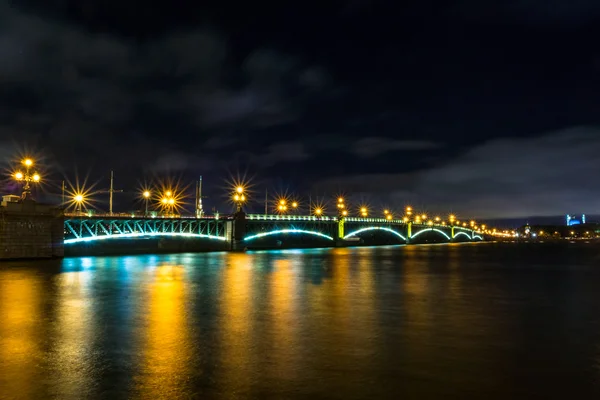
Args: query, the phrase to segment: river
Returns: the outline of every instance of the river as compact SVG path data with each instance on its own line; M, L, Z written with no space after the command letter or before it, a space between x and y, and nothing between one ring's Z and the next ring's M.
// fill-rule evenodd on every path
M0 399L244 399L521 399L600 398L600 246L581 243L563 245L470 243L252 252L68 258L62 260L6 262L0 264Z

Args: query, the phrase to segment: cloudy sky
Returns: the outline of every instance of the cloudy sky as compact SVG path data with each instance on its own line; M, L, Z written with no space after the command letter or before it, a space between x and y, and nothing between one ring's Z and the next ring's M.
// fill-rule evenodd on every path
M43 160L45 174L54 182L86 175L100 187L107 186L109 170L114 168L118 185L125 190L119 207L129 208L140 182L171 177L187 182L203 174L208 205L223 209L224 181L239 174L252 177L257 198L279 191L332 196L342 191L356 201L399 208L408 203L433 213L453 212L480 218L524 217L532 215L559 215L568 212L600 213L600 187L594 182L600 163L600 3L594 0L414 1L362 1L253 3L224 0L205 7L178 2L149 2L142 7L119 0L0 0L0 154L9 171L15 154L34 153Z

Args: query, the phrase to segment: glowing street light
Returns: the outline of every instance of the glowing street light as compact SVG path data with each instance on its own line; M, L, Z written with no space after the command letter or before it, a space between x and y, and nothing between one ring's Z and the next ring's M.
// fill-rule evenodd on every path
M26 199L31 193L31 183L39 183L41 180L41 176L37 173L32 174L30 170L34 163L32 159L28 158L22 161L22 163L25 167L25 172L18 171L13 174L14 178L19 181L23 181L24 183L22 197L22 199Z
M316 207L314 210L314 214L318 217L322 216L322 215L324 211L321 207Z
M145 204L145 216L149 215L148 214L148 205L149 199L151 195L150 191L146 190L142 193L142 194L144 198Z
M237 207L237 212L241 212L243 203L246 201L245 190L243 186L239 185L235 188L235 194L233 195L233 199Z
M361 216L364 218L366 218L368 215L368 211L367 207L363 206L360 209Z
M277 205L277 212L281 214L283 214L287 212L288 208L287 201L285 198L282 198L278 200Z
M82 193L78 193L73 196L73 201L75 202L76 206L76 212L77 210L80 215L82 211L82 204L84 203L85 199L84 195Z

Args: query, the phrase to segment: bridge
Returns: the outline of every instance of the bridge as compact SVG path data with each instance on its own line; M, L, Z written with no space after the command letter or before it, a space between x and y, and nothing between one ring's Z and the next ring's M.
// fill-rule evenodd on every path
M66 216L64 224L64 239L65 249L80 244L90 245L123 240L166 239L212 243L208 248L227 250L262 248L295 247L315 247L394 244L482 241L485 237L483 233L466 227L432 222L420 223L398 219L324 216L251 214L239 212L229 216L184 217L170 218L166 217L122 216Z
M501 232L471 220L460 222L455 215L428 217L426 212L418 213L409 206L405 206L402 214L397 210L383 209L382 217L370 217L369 205L363 204L347 204L343 196L330 199L325 196L313 203L311 195L307 198L291 194L282 194L271 200L275 214L268 214L269 202L265 189L265 214L246 214L244 207L249 200L248 182L235 182L230 188L230 200L236 211L230 215L205 215L202 207L201 180L196 183L195 213L186 216L185 200L189 197L184 186L167 181L157 182L154 187L141 187L138 192L144 209L125 214L113 214L112 195L122 190L114 190L112 170L109 191L93 192L92 187L78 186L66 189L63 182L61 205L39 204L32 198L32 187L41 183L42 177L34 170L36 163L32 158L25 158L11 176L24 185L21 196L11 195L3 196L0 211L4 225L0 224L0 239L7 243L7 257L24 257L36 253L55 256L65 253L86 255L96 249L113 252L194 251L294 247L314 247L483 241L486 237L511 236L508 231ZM93 196L98 193L109 193L109 213L96 216Z

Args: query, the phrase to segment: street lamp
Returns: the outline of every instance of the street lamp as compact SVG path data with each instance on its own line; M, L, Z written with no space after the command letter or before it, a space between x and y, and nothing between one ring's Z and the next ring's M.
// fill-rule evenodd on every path
M167 213L168 216L171 212L171 215L174 215L174 211L177 204L177 202L172 191L171 190L167 190L164 194L160 201L162 205L163 211L164 209ZM150 194L148 191L148 196L149 198ZM144 192L144 197L146 197L145 193Z
M315 216L320 217L321 217L323 213L323 209L320 207L316 207L314 210L314 212Z
M82 204L83 204L85 199L83 194L79 193L73 197L73 199L76 205L76 211L77 211L80 216L82 212Z
M368 216L368 211L367 207L364 206L360 208L360 212L362 217L365 218Z
M287 201L284 199L280 199L278 202L277 211L281 214L285 214L283 213L287 212L288 207L287 206Z
M343 197L339 197L337 202L337 206L339 214L339 217L344 217L348 214L345 208L344 198Z
M241 212L243 203L246 201L245 190L243 186L238 186L235 188L235 192L233 196L234 203L235 203L237 208L237 212Z
M19 171L15 172L14 177L16 180L24 182L22 197L23 200L30 196L31 192L31 183L38 183L42 180L38 173L31 173L31 168L34 164L32 159L27 158L22 161L22 163L25 167L25 173Z
M145 203L145 216L149 215L148 214L148 202L151 195L150 191L146 190L143 193L143 195Z

